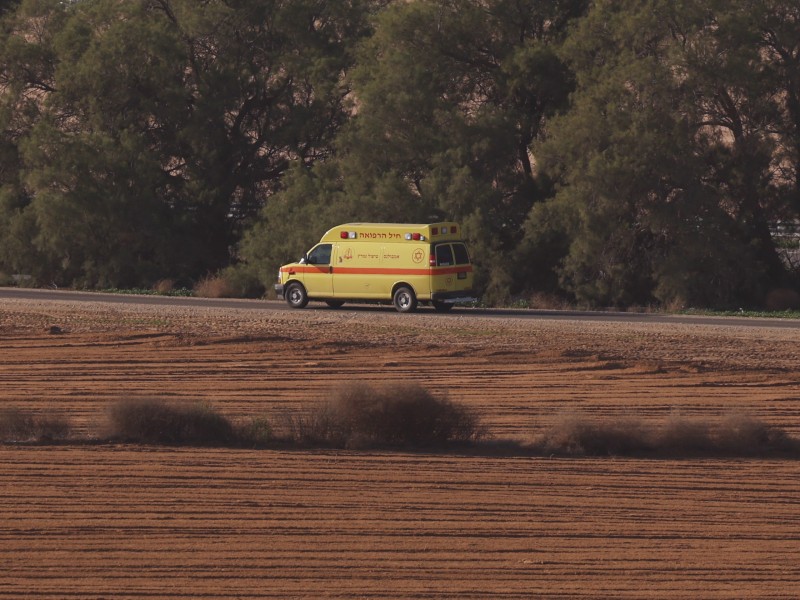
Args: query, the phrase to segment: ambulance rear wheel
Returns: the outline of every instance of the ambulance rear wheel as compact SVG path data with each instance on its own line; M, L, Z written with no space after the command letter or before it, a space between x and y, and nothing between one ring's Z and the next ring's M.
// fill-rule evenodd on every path
M453 308L454 304L437 301L432 301L432 305L437 312L448 312Z
M331 308L336 309L340 308L344 305L344 301L329 300L324 302Z
M288 305L293 308L304 308L308 303L308 297L305 289L300 283L290 283L285 292L285 297Z
M412 289L405 287L399 287L395 292L393 298L393 303L397 311L402 313L413 312L417 306L417 299Z

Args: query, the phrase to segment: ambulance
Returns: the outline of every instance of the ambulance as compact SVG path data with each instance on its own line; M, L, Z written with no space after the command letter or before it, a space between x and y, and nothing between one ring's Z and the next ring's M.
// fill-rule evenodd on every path
M455 304L476 301L473 286L473 268L467 248L462 238L460 224L449 222L426 224L350 223L337 226L326 232L318 244L313 247L297 262L280 267L275 292L293 308L304 308L310 300L325 301L330 307L339 308L347 301L372 301L392 303L397 311L404 313L415 311L419 303L432 305L436 311L446 312Z

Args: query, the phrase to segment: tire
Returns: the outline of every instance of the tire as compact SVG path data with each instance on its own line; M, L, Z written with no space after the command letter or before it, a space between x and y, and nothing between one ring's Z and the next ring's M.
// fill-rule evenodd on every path
M397 311L403 313L413 312L417 306L417 299L412 289L405 286L400 286L395 292L393 298L393 303Z
M326 303L330 308L336 309L340 308L344 305L344 301L332 300L327 300Z
M437 301L432 301L432 305L435 311L443 313L448 312L453 308L454 304Z
M307 305L309 300L305 289L302 284L295 282L288 285L285 292L285 298L288 305L293 308L303 308Z

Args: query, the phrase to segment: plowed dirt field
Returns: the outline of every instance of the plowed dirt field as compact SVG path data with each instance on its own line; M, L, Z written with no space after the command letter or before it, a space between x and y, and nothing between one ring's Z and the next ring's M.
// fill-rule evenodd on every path
M570 413L585 419L633 418L656 422L676 413L714 421L741 412L800 436L800 341L797 330L678 324L671 325L471 318L464 313L398 315L389 310L308 310L295 312L0 300L0 406L71 419L78 439L64 444L0 444L0 598L600 598L797 598L800 587L800 460L704 459L559 458L470 453L274 450L140 446L91 442L102 431L109 405L127 397L206 401L231 418L292 413L352 382L413 382L475 408L494 437L527 440Z

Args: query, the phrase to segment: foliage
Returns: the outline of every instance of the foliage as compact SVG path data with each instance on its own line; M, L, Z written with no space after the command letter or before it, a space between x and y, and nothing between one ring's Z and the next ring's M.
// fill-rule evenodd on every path
M28 275L37 285L150 288L167 278L189 288L211 272L226 278L238 294L257 295L270 287L278 265L303 254L331 225L351 221L427 222L445 218L461 221L477 266L476 280L488 305L539 294L580 305L759 307L774 289L800 290L799 273L782 253L795 239L776 234L774 224L800 222L800 0L606 0L567 2L531 0L348 0L334 3L317 0L90 0L22 0L3 4L0 14L0 273Z
M786 269L778 257L768 223L792 212L788 200L796 192L778 172L776 164L797 164L797 157L788 160L773 132L782 113L775 83L764 63L759 28L737 16L749 12L729 3L686 2L680 5L654 0L647 2L598 2L565 44L564 55L576 74L578 85L570 110L552 123L553 135L538 148L546 168L561 184L552 200L531 210L523 250L549 258L548 268L558 273L558 285L582 301L604 305L645 304L657 300L670 305L726 306L759 304L769 288L787 281Z
M531 142L542 134L547 117L564 105L572 85L571 75L553 50L579 3L565 7L558 3L496 1L455 3L442 0L422 0L410 3L394 3L378 15L375 33L359 47L357 67L351 75L357 98L354 116L335 141L336 160L307 169L299 168L287 181L286 190L265 207L260 222L245 239L243 254L248 260L261 263L269 276L281 262L304 251L323 231L338 222L355 221L424 222L444 218L461 220L475 255L480 279L492 295L504 296L512 277L502 256L512 251L519 238L522 222L532 204L545 196L548 182L536 179L529 148Z
M341 75L352 60L349 47L366 31L367 8L358 0L329 4L311 0L291 1L195 2L187 0L139 0L123 3L110 0L64 4L55 0L24 0L15 14L5 19L0 45L3 91L0 109L1 152L11 159L1 175L0 226L4 231L0 262L12 271L33 273L40 282L94 286L147 286L164 277L191 278L227 266L244 225L280 183L281 176L292 160L308 165L328 154L330 141L346 117L343 98L348 94Z

